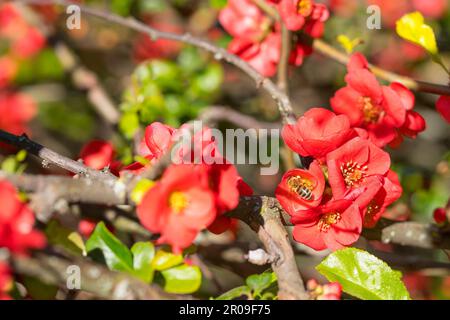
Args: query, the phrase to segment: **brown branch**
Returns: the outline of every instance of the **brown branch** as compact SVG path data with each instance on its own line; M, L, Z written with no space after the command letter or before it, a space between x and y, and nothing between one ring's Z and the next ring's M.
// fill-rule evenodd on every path
M70 266L78 266L80 269L81 283L81 290L91 293L97 297L114 300L132 300L136 299L141 300L188 299L190 296L178 296L166 293L159 287L155 285L150 285L124 273L119 273L111 271L101 265L84 260L78 259L74 261L55 256L51 256L46 254L38 254L34 257L16 256L12 257L11 263L16 273L29 276L36 277L45 283L67 289L67 282L69 274L66 272Z
M96 74L82 65L77 56L63 43L60 43L55 46L55 52L66 71L71 73L73 82L76 87L81 90L86 90L88 99L99 115L108 123L112 125L116 125L119 122L120 116L117 106L114 105L113 101L99 81Z
M291 50L292 45L291 44L291 34L284 24L282 26L281 48L281 52L280 61L278 67L278 73L277 75L278 79L277 83L279 87L285 94L289 95L288 75L289 67L289 61Z
M374 65L369 65L371 71L379 78L389 82L399 82L403 84L411 90L441 95L450 95L450 86L436 84L415 80L409 77L403 76L397 74L383 69ZM313 48L318 52L327 57L332 59L339 63L346 65L349 61L350 57L345 53L340 51L323 41L319 39L315 39L313 43Z
M77 161L71 159L61 155L29 139L27 135L24 134L20 136L15 135L2 130L0 130L0 141L18 148L23 149L43 160L43 167L52 164L78 175L90 178L112 181L116 180L115 176L108 172L98 171L90 168Z
M227 215L237 218L245 222L257 233L265 248L269 256L273 257L273 261L271 265L278 278L279 291L278 294L279 299L284 299L307 300L309 296L305 289L305 287L296 263L294 254L289 237L281 221L282 210L279 205L276 199L268 197L247 197L242 198L237 208Z

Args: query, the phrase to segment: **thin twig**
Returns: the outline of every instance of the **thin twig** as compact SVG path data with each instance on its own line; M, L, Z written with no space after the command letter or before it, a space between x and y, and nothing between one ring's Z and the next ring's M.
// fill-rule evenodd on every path
M403 76L397 74L383 69L374 65L370 65L370 70L379 78L389 82L399 82L403 84L411 90L423 92L440 95L450 95L450 86L440 85L421 81L415 80L409 77ZM337 62L345 65L349 62L350 56L345 53L340 51L323 41L319 39L315 39L313 43L313 47L316 51L329 58Z
M18 148L23 149L43 160L43 167L52 164L71 172L86 177L103 180L115 181L116 177L107 171L98 171L90 168L77 161L71 159L61 155L29 139L27 135L24 134L20 136L15 135L2 130L0 130L0 141Z

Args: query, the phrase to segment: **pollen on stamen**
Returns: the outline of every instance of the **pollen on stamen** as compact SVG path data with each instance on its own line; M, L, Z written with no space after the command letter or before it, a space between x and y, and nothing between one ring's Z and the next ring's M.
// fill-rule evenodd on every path
M341 214L337 212L333 212L325 214L324 214L320 219L317 226L320 232L328 232L332 225L333 225L340 221L341 217Z

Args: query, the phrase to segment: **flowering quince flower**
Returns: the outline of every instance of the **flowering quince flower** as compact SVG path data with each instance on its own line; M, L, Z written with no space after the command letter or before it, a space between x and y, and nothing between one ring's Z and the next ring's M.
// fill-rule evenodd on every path
M302 211L316 207L321 203L325 187L325 179L321 168L317 161L314 161L308 170L296 169L291 170L285 173L275 192L276 197L286 212L292 216L297 214Z
M20 135L28 131L26 125L35 115L37 111L36 103L27 95L20 93L7 93L0 93L0 114L2 115L0 118L0 129L7 131L11 133Z
M412 4L414 8L418 11L422 13L427 17L437 19L442 17L446 12L448 8L448 1L446 0L412 0Z
M272 26L269 18L254 4L249 0L230 0L227 5L219 14L219 21L224 28L233 38L229 45L228 50L237 55L247 62L264 76L271 76L275 74L277 66L281 53L281 37L278 25Z
M142 200L137 209L137 213L142 225L152 232L162 234L157 243L166 243L172 245L173 251L179 253L193 242L199 231L203 230L212 223L216 216L215 198L214 194L204 182L207 168L203 166L203 170L199 169L200 166L194 169L194 165L172 165L164 172L163 176L147 193Z
M384 176L388 173L390 166L390 157L388 153L379 148L371 142L362 138L356 137L334 151L327 155L328 176L329 182L333 192L333 196L338 199L344 197L348 191L367 185L369 176Z
M16 56L22 58L30 58L40 51L44 46L46 41L45 38L39 30L29 25L23 18L14 5L10 4L5 4L0 7L0 36L6 37L12 43L12 53Z
M7 293L12 287L13 282L11 274L11 271L8 265L0 261L0 300L10 300L11 298Z
M330 111L323 108L312 108L306 112L303 116L298 119L296 125L285 125L282 131L282 137L285 142L292 150L305 157L311 156L317 159L322 159L330 152L334 150L356 135L350 126L350 121L346 115L337 115Z
M340 300L342 293L342 287L339 282L332 282L327 284L321 285L314 279L310 279L307 283L307 288L310 295L313 299L320 300Z
M101 140L92 140L83 147L80 153L80 159L82 159L84 164L93 169L100 170L107 168L114 174L118 176L122 165L120 161L114 161L115 151L113 146L110 142Z
M293 31L297 31L303 28L305 32L315 38L322 36L324 28L324 23L329 17L329 12L326 6L322 4L317 4L312 0L281 0L278 6L281 17L289 30Z
M334 111L339 114L346 114L348 117L352 126L361 128L367 130L369 139L378 146L382 147L391 142L397 137L397 129L402 127L405 123L407 111L411 109L413 105L405 105L406 101L411 102L411 97L407 96L413 94L409 90L399 84L394 84L389 87L380 85L375 77L368 68L368 62L362 54L356 53L351 58L348 67L348 73L346 77L347 86L338 90L330 102Z
M313 249L318 251L326 249L337 250L350 245L357 241L362 231L362 217L361 212L357 204L353 201L344 199L338 200L331 200L318 207L301 212L292 216L291 221L294 225L293 236L296 241L304 244Z
M172 138L176 130L168 126L158 122L154 122L148 126L145 131L145 141L151 154L158 160L170 147L172 143Z
M450 123L450 96L440 96L436 103L436 108L437 110L445 121L448 123Z
M5 247L14 253L21 254L26 254L28 249L35 249L44 247L46 243L44 235L41 232L33 230L33 227L35 220L33 213L20 199L14 187L8 182L4 181L0 181L0 201L1 205L0 210L0 247Z

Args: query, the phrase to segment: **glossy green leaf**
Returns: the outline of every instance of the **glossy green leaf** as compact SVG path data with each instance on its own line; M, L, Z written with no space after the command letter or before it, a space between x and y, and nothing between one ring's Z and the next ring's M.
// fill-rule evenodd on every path
M134 273L137 277L146 282L151 283L153 279L154 271L151 263L155 255L155 250L154 245L150 242L136 242L131 249L133 256L133 263Z
M164 289L166 292L178 294L188 294L192 293L196 291L200 288L202 279L202 275L199 267L195 266L189 266L185 264L179 266L162 271L161 273L164 279Z
M158 250L156 253L155 257L152 262L152 265L154 269L158 271L162 271L171 268L180 264L184 261L182 255L176 255L172 253L164 251L165 250Z
M100 222L96 227L90 238L86 243L86 248L88 253L98 248L102 252L109 269L116 271L124 271L129 273L133 273L133 260L132 255L129 249L107 229L104 223Z
M250 293L250 288L247 286L241 286L232 289L228 291L216 298L216 300L230 300L238 298L242 296L248 296L252 293Z
M393 270L383 261L365 251L353 248L347 248L332 253L315 268L331 282L338 282L343 286L343 291L351 295L364 300L406 300L410 299L409 294L401 279L401 273Z
M273 277L271 273L265 272L266 273L252 275L247 278L246 281L247 286L256 294L260 294L263 290L267 289L272 283Z

